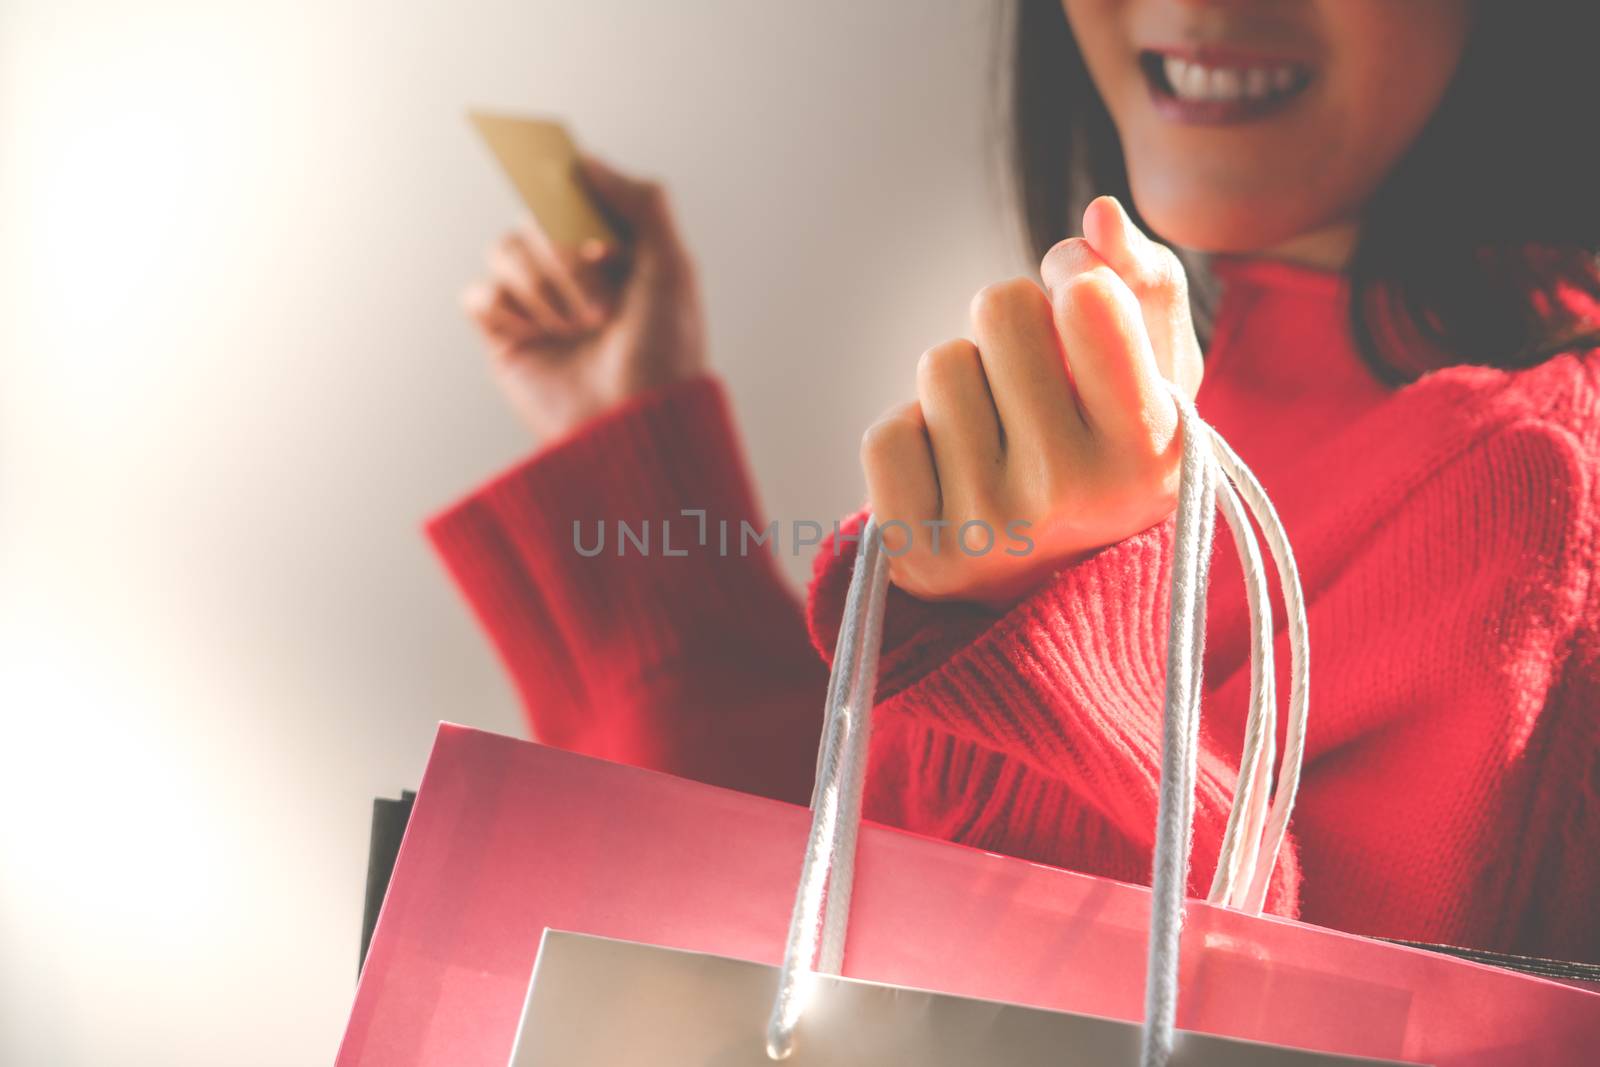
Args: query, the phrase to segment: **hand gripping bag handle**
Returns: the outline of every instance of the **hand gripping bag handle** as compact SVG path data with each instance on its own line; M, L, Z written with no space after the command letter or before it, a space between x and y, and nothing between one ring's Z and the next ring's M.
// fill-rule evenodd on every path
M1251 696L1238 781L1208 901L1260 914L1300 781L1308 700L1308 630L1298 572L1281 522L1257 479L1179 390L1169 384L1179 412L1182 450L1168 628L1162 764L1154 853L1146 992L1140 1067L1164 1067L1173 1050L1178 986L1179 945L1192 840L1207 586L1216 512L1219 508L1234 537L1244 573L1251 625ZM878 523L869 515L861 534L829 682L808 841L768 1033L768 1056L779 1061L791 1053L812 974L839 974L843 959L888 581L888 561ZM1291 681L1285 751L1270 804L1268 800L1277 712L1270 601L1262 558L1245 509L1259 524L1283 586L1291 660Z

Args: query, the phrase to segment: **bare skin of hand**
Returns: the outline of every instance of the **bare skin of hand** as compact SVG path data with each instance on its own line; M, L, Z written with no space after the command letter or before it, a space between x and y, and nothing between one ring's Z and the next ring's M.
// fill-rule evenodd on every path
M1081 236L1052 247L1040 266L1044 287L1022 277L983 288L971 304L972 339L955 339L924 352L916 371L916 399L887 412L863 437L862 456L872 511L883 528L894 583L922 599L967 599L1002 608L1036 589L1056 571L1089 553L1158 524L1175 509L1181 448L1177 408L1167 383L1176 382L1191 400L1200 386L1201 350L1191 321L1184 270L1172 251L1141 234L1114 198L1101 197L1087 206ZM954 540L964 523L984 522L996 538L987 552L963 552ZM1024 553L1006 530L1021 529L1033 546ZM969 542L975 551L985 539L973 531ZM944 534L935 551L933 529Z
M587 154L580 159L580 175L602 208L628 236L622 248L593 241L578 249L555 246L534 221L503 236L489 251L489 275L466 290L462 303L486 343L494 377L521 420L541 442L566 436L590 419L644 392L694 377L705 369L705 333L694 267L677 231L665 190L657 183L628 177Z

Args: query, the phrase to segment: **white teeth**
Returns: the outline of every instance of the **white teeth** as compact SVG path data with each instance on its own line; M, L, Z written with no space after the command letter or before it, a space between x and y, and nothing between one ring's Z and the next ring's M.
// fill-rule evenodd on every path
M1209 78L1206 69L1196 64L1187 64L1183 82L1188 95L1195 99L1209 99L1210 93Z
M1264 99L1285 93L1293 89L1299 81L1295 67L1288 65L1253 67L1232 67L1207 65L1169 55L1163 57L1163 71L1174 95L1180 99L1202 101L1232 101L1244 99Z

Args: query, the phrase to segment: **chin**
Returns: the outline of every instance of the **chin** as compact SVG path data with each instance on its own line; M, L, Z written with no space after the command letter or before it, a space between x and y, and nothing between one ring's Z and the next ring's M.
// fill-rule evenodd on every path
M1302 213L1274 207L1271 197L1227 195L1209 188L1143 188L1136 182L1132 183L1133 201L1143 221L1160 240L1172 246L1203 253L1246 255L1281 246L1316 228L1316 220L1303 217Z

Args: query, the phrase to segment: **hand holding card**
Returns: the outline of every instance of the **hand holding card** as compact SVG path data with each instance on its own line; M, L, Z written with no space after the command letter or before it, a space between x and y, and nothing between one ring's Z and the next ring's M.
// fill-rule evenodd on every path
M463 302L487 343L496 379L522 420L543 441L565 436L593 417L640 393L692 377L704 371L704 332L692 263L678 236L665 191L659 183L633 178L579 151L562 125L555 122L474 112L471 119L512 182L532 218L525 226L506 234L489 249L490 277L468 289Z

